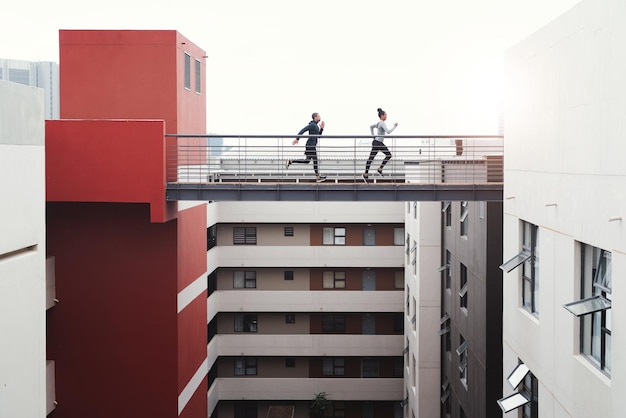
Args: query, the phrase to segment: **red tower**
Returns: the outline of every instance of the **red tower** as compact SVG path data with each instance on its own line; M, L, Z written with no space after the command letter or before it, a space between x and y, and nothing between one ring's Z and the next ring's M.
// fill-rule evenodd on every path
M207 317L206 204L201 204L180 210L175 202L165 202L165 187L167 179L166 154L177 142L165 134L206 132L205 52L175 31L62 30L60 36L61 120L46 121L47 252L55 257L57 305L48 311L48 358L55 360L57 406L54 417L207 417Z

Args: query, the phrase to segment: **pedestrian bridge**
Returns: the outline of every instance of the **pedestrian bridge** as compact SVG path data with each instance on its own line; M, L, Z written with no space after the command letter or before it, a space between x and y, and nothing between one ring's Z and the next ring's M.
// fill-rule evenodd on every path
M501 201L503 190L503 136L385 136L385 143L393 155L380 177L376 172L385 156L379 152L372 162L367 183L362 177L371 148L372 136L341 136L323 135L319 137L317 151L320 175L326 176L325 181L317 183L312 164L295 163L287 167L287 160L304 159L306 134L298 145L291 145L295 135L167 135L176 138L175 145L167 146L167 181L166 196L168 201L188 200L205 201Z

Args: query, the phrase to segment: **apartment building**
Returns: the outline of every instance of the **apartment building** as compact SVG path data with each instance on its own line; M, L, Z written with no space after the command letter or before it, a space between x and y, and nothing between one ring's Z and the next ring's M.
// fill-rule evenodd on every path
M511 96L506 108L507 150L505 162L504 240L503 317L503 398L500 402L503 411L526 417L622 417L626 406L622 353L625 340L620 319L622 315L620 279L626 273L626 233L624 225L626 203L624 193L626 170L622 159L626 129L623 122L623 104L626 98L626 84L623 79L626 63L620 51L626 39L626 31L623 27L626 11L623 2L612 0L600 1L584 0L559 18L510 49L507 56Z
M59 64L52 62L34 62L21 60L7 59L0 59L0 80L9 81L15 83L42 88L43 92L44 119L59 119L60 115L59 82Z
M475 202L461 201L457 202L443 202L441 209L442 228L441 263L440 267L442 304L439 335L441 335L441 400L443 417L494 417L500 412L496 402L502 395L501 377L502 369L502 273L499 267L502 262L502 202Z
M308 417L311 413L310 405L316 395L324 392L329 403L326 416L347 417L402 416L401 406L404 369L402 350L405 319L403 311L404 285L404 224L402 203L314 202L223 202L209 204L208 246L209 286L209 409L212 417L264 417L273 405L293 408L294 417Z
M45 363L45 328L46 308L55 302L46 299L46 259L44 181L44 127L43 92L36 88L0 81L0 188L4 195L5 203L0 205L0 336L0 416L19 418L43 417L54 408L54 362Z
M172 141L166 133L204 133L206 122L204 51L176 31L153 31L61 30L60 37L61 119L45 121L47 256L55 258L56 305L47 312L47 357L56 363L56 417L207 417L207 313L206 204L184 205L165 201L165 183L177 173L166 172L166 152Z

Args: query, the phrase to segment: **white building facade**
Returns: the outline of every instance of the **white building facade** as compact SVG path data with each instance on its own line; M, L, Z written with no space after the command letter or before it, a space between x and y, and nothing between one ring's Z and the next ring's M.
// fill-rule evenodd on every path
M508 93L506 110L504 214L503 353L503 409L513 416L519 407L525 417L622 417L626 408L624 351L626 338L620 318L624 316L620 280L626 273L626 167L622 158L626 150L624 114L626 107L626 55L622 52L626 41L626 4L618 0L583 0L572 9L510 50L507 55Z
M0 80L8 81L20 84L43 88L44 92L44 119L59 119L60 115L59 74L59 64L52 62L33 62L20 60L6 59L0 59Z
M46 375L50 374L53 389L54 364L46 365L46 297L45 216L44 133L43 92L36 88L0 81L0 187L4 204L0 204L0 336L0 417L24 418L43 417L51 408L46 409ZM50 402L54 401L54 393L50 392Z

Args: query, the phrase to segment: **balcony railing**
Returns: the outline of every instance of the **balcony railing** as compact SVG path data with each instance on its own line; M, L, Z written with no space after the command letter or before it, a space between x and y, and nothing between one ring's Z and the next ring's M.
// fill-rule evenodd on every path
M307 136L302 136L298 145L291 145L295 135L180 135L167 135L176 138L176 144L167 149L167 171L168 183L223 183L227 182L246 183L285 183L316 182L312 162L307 164L295 163L287 167L286 161L306 159L304 153ZM385 144L393 156L383 171L384 177L378 176L377 171L385 155L381 152L376 155L369 170L369 183L480 184L502 182L503 162L503 136L393 136L385 136ZM371 150L372 136L343 136L321 135L318 142L317 151L320 175L327 176L325 183L364 183L362 176Z

